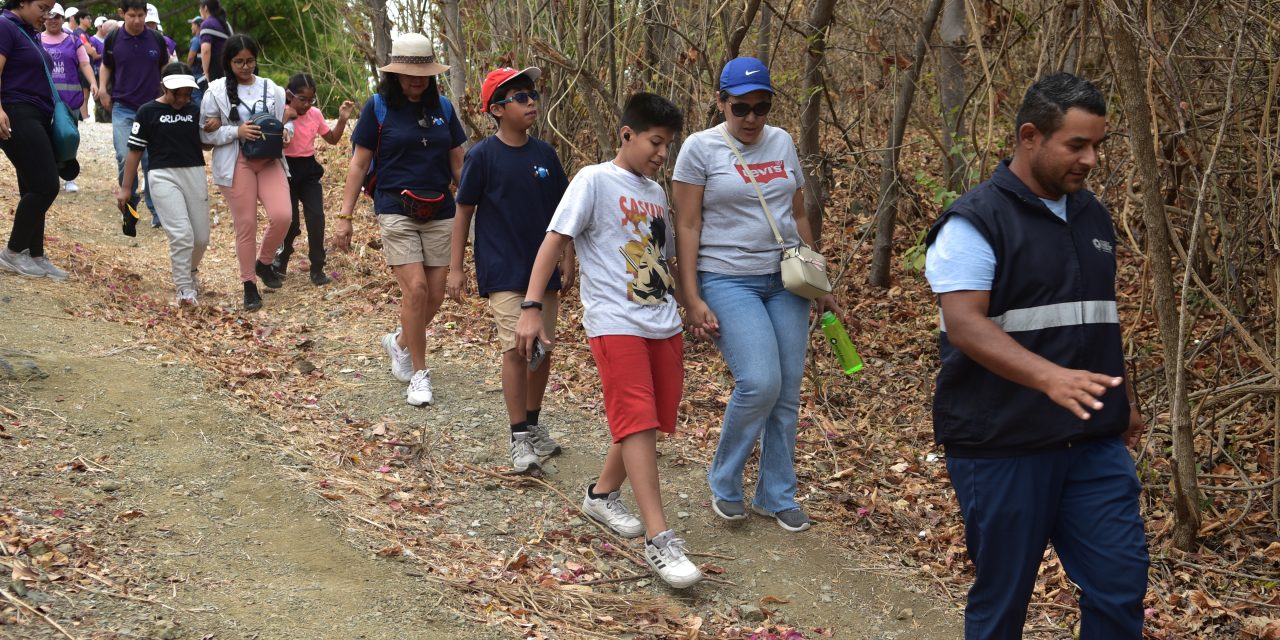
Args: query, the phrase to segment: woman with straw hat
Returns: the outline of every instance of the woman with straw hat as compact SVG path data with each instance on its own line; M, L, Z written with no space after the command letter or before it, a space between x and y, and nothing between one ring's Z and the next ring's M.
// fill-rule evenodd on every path
M386 262L392 268L402 292L398 329L381 340L391 359L392 375L407 384L406 401L414 407L432 403L433 395L426 359L426 330L444 299L450 253L451 231L455 207L450 187L460 181L466 136L450 102L439 93L437 76L450 67L437 63L430 39L420 34L403 34L393 41L389 63L379 69L383 74L376 94L366 102L352 134L354 149L347 176L342 207L336 223L335 242L339 251L350 248L354 205L363 188L372 198Z

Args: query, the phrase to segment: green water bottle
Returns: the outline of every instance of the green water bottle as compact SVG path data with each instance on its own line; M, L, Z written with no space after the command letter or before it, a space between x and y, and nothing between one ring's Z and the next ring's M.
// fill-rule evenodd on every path
M863 367L863 361L851 341L842 323L834 313L827 311L821 316L821 327L837 359L839 365L847 375L859 372Z

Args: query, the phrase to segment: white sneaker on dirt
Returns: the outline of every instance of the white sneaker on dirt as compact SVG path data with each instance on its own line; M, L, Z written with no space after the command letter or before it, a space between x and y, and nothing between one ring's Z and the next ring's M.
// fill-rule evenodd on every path
M644 555L647 562L658 575L673 588L680 589L689 587L700 581L703 577L697 566L687 558L684 547L684 540L676 536L673 530L668 529L644 544Z
M6 247L0 250L0 267L26 277L37 278L41 278L47 275L43 268L38 265L25 253L14 252Z
M28 250L24 250L22 254L27 256L37 267L41 269L48 278L58 281L65 281L69 277L68 273L52 264L46 256L31 258Z
M198 303L196 290L188 289L183 289L177 292L177 302L179 306L193 306Z
M432 404L433 399L433 393L429 370L424 369L413 372L406 394L407 403L414 406L420 406Z
M411 356L407 350L398 346L397 341L400 334L400 328L394 332L384 335L382 343L391 360L391 370L394 377L403 382L409 382L414 374Z
M644 534L644 528L641 522L633 515L629 511L620 498L620 489L612 492L602 499L592 499L590 492L593 485L587 487L584 491L584 498L581 509L585 515L605 525L620 536L627 538L636 538Z
M79 187L74 180L67 180L65 186L65 190L69 193L74 193L79 191Z
M555 455L561 453L561 447L550 434L549 430L546 426L540 425L530 425L529 428L530 439L534 450L537 455L543 457Z
M512 467L515 473L523 474L540 469L540 459L536 453L529 433L513 433L511 439L510 450L512 462Z

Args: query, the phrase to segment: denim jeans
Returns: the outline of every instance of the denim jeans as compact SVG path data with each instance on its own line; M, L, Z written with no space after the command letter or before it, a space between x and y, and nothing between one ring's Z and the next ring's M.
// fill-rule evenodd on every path
M111 118L113 133L113 143L117 166L117 184L122 184L125 165L125 160L129 151L127 143L137 111L119 103L112 103ZM159 220L155 212L148 183L144 191L146 204L153 217L153 223ZM145 150L142 155L139 173L143 181L149 168L149 155ZM130 197L130 204L136 209L138 205L137 185L139 180L135 179Z
M760 442L760 465L753 505L773 513L797 508L794 462L800 389L808 341L809 301L784 290L780 273L756 276L732 276L699 271L698 278L702 297L719 320L720 337L715 340L736 382L726 409L719 444L707 478L713 495L721 500L743 501L743 469L756 444Z

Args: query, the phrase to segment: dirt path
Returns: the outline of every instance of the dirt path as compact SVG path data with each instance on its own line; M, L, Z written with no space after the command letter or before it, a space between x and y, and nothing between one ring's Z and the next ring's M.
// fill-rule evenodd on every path
M85 276L58 283L0 275L0 355L15 371L0 383L0 408L8 408L0 435L0 505L9 513L10 547L42 539L66 552L63 564L46 559L49 586L32 579L5 592L43 611L76 638L460 638L521 637L523 628L476 597L425 577L436 568L376 555L389 537L343 503L319 497L333 465L309 454L296 426L279 424L281 414L251 414L242 398L181 356L183 349L148 338L145 317L130 325L74 317L71 313L104 296ZM594 532L570 504L543 489L513 486L465 468L501 470L506 452L497 370L473 356L488 345L434 351L437 406L418 411L401 402L375 342L392 319L322 301L320 292L293 275L284 290L267 295L265 313L238 320L234 257L225 211L204 266L202 302L228 309L209 312L208 322L242 323L254 331L303 330L310 338L308 359L330 373L316 393L315 406L342 407L350 422L419 425L430 439L434 484L417 488L444 496L448 507L418 519L423 542L447 540L502 565L522 553L538 555L536 539L554 530L586 540ZM685 457L679 439L664 443L662 460L668 515L720 581L675 595L650 579L632 579L610 588L625 597L661 596L708 622L797 630L804 637L875 638L948 638L960 636L955 608L907 581L894 561L852 551L822 526L796 536L756 516L732 527L710 514L702 464ZM140 309L168 304L167 246L161 233L141 223L136 243L121 237L108 188L114 178L108 125L87 125L81 194L60 196L49 224L51 258L80 271L110 269L138 291ZM556 398L546 411L567 451L549 465L547 483L574 498L599 466L603 418L581 399ZM25 610L21 627L0 625L0 637L66 637ZM127 254L127 267L75 259L83 247ZM366 345L329 338L334 327L368 326ZM569 567L574 560L547 550L546 563ZM11 207L8 187L0 189L0 206ZM47 377L30 377L29 360ZM528 633L549 633L546 628L527 624Z

